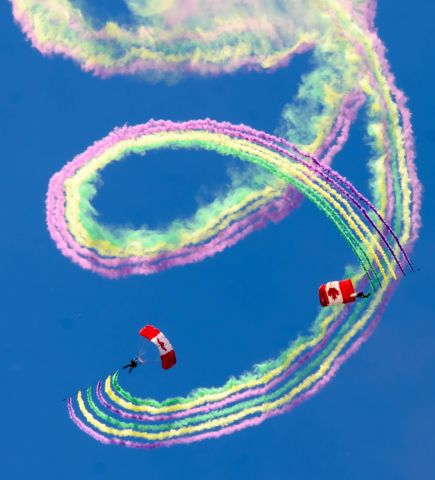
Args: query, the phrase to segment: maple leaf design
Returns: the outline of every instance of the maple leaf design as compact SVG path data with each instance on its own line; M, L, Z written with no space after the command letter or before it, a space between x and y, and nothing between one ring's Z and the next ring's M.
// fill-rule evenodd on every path
M160 347L165 351L167 351L166 347L165 346L164 342L160 341L162 340L157 339L157 341Z
M337 289L332 287L328 291L328 296L332 297L334 301L335 301L337 297L338 297L340 293Z

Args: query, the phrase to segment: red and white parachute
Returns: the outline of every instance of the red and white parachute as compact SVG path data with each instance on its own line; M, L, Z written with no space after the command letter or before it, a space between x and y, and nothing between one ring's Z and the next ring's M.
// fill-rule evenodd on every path
M171 344L164 334L160 330L155 327L151 325L147 325L139 331L140 335L154 343L158 349L161 358L162 368L166 370L172 368L176 363L176 359L175 352Z
M355 301L357 297L362 298L367 298L370 294L365 295L363 292L356 293L351 279L346 279L339 281L332 281L320 286L319 291L319 296L320 304L325 307L330 305L345 304L350 303Z

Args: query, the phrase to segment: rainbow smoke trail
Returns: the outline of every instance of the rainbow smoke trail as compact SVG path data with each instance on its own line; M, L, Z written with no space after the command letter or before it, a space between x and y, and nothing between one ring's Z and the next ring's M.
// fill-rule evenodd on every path
M382 222L379 212L343 178L311 157L303 154L294 146L284 140L247 127L205 120L181 123L151 120L148 124L118 129L69 163L51 179L47 196L47 220L50 233L61 251L83 267L110 278L114 278L132 274L150 274L175 266L201 260L228 247L250 232L263 225L265 220L273 215L278 219L287 213L286 201L294 192L289 185L307 197L331 219L354 251L369 279L374 278L381 284L375 265L384 279L397 276L387 255L392 255L397 267L402 268L392 246L370 217L364 205L368 206ZM129 153L143 154L157 148L201 148L232 156L261 166L275 177L279 182L269 180L267 187L254 195L242 185L220 200L200 209L194 217L186 222L175 221L163 231L120 229L113 231L97 223L91 201L97 190L98 173L112 161L118 161ZM390 227L384 221L383 226L394 235ZM407 259L396 237L395 242Z
M106 22L68 0L11 0L15 18L34 47L46 55L60 54L77 62L83 69L104 77L119 74L136 74L148 79L178 79L188 74L215 75L244 69L271 70L287 64L293 55L310 49L314 68L304 76L296 98L283 108L279 138L245 127L202 120L179 124L162 121L118 129L77 157L51 179L47 200L47 217L50 233L63 253L83 267L111 278L132 274L145 274L200 260L221 251L270 221L278 221L299 204L302 195L308 197L333 221L357 256L360 265L351 278L362 287L369 278L376 290L369 300L349 307L321 311L307 335L297 338L278 356L218 388L200 388L189 395L160 401L137 398L122 389L116 374L68 402L70 417L81 429L102 443L141 448L152 448L216 438L256 424L290 410L319 391L374 330L384 310L419 231L421 189L415 170L412 128L404 94L396 87L382 44L374 28L375 2L370 0L202 1L191 0L187 2L126 0L129 18ZM165 231L110 229L98 223L91 202L95 194L99 171L108 163L131 152L140 153L160 148L207 148L262 166L264 171L242 187L235 181L226 195L199 209L192 219L172 223ZM363 107L371 156L368 160L372 198L370 202L329 166L348 138L350 126Z
M361 271L387 286L376 291L376 296L381 302L396 271L403 270L398 257L408 258L394 233L373 205L366 199L344 178L285 140L247 127L217 122L207 119L186 122L152 121L144 125L117 129L69 163L51 179L47 197L47 220L50 233L61 251L83 267L110 278L133 274L151 274L170 267L200 260L226 248L254 230L263 226L269 218L277 220L287 213L291 202L282 207L279 201L293 199L298 191L311 200L334 222L361 262ZM347 308L339 315L323 315L310 337L300 339L277 359L257 367L255 373L247 374L238 381L232 380L221 389L202 389L186 398L169 399L161 403L150 399L137 399L119 386L117 374L98 384L95 399L90 388L84 397L80 391L77 398L79 409L87 424L77 414L70 399L69 404L70 416L79 427L100 441L144 448L184 443L220 436L257 424L267 418L288 410L318 390L352 351L347 343L365 328L360 319L351 327L346 321ZM156 148L204 148L260 165L277 179L272 188L257 192L253 199L250 191L241 186L225 198L204 207L187 223L175 222L163 232L138 231L125 229L114 232L97 223L91 201L96 192L99 172L112 161L117 161L130 153L143 154ZM363 304L357 304L351 314L362 313ZM354 281L364 283L365 276L356 273ZM380 221L380 229L369 212Z

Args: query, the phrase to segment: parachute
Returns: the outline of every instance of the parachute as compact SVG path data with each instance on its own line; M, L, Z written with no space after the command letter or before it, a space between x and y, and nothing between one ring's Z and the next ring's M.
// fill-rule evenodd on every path
M171 344L164 334L160 330L155 327L151 325L147 325L139 331L139 334L148 340L155 344L158 349L160 356L163 370L168 370L176 364L176 357L175 352Z
M319 288L319 296L320 304L324 307L332 305L351 303L355 301L357 297L362 298L367 298L370 294L365 294L362 292L356 293L351 278L339 281L333 281L323 284Z

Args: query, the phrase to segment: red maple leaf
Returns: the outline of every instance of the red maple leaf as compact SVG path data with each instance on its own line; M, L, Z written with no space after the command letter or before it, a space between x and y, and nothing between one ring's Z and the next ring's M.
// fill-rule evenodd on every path
M165 346L164 342L160 341L162 340L157 339L157 341L160 347L165 351L167 351L166 347Z
M332 297L334 301L335 301L337 297L338 297L340 293L337 289L332 287L328 291L328 296Z

